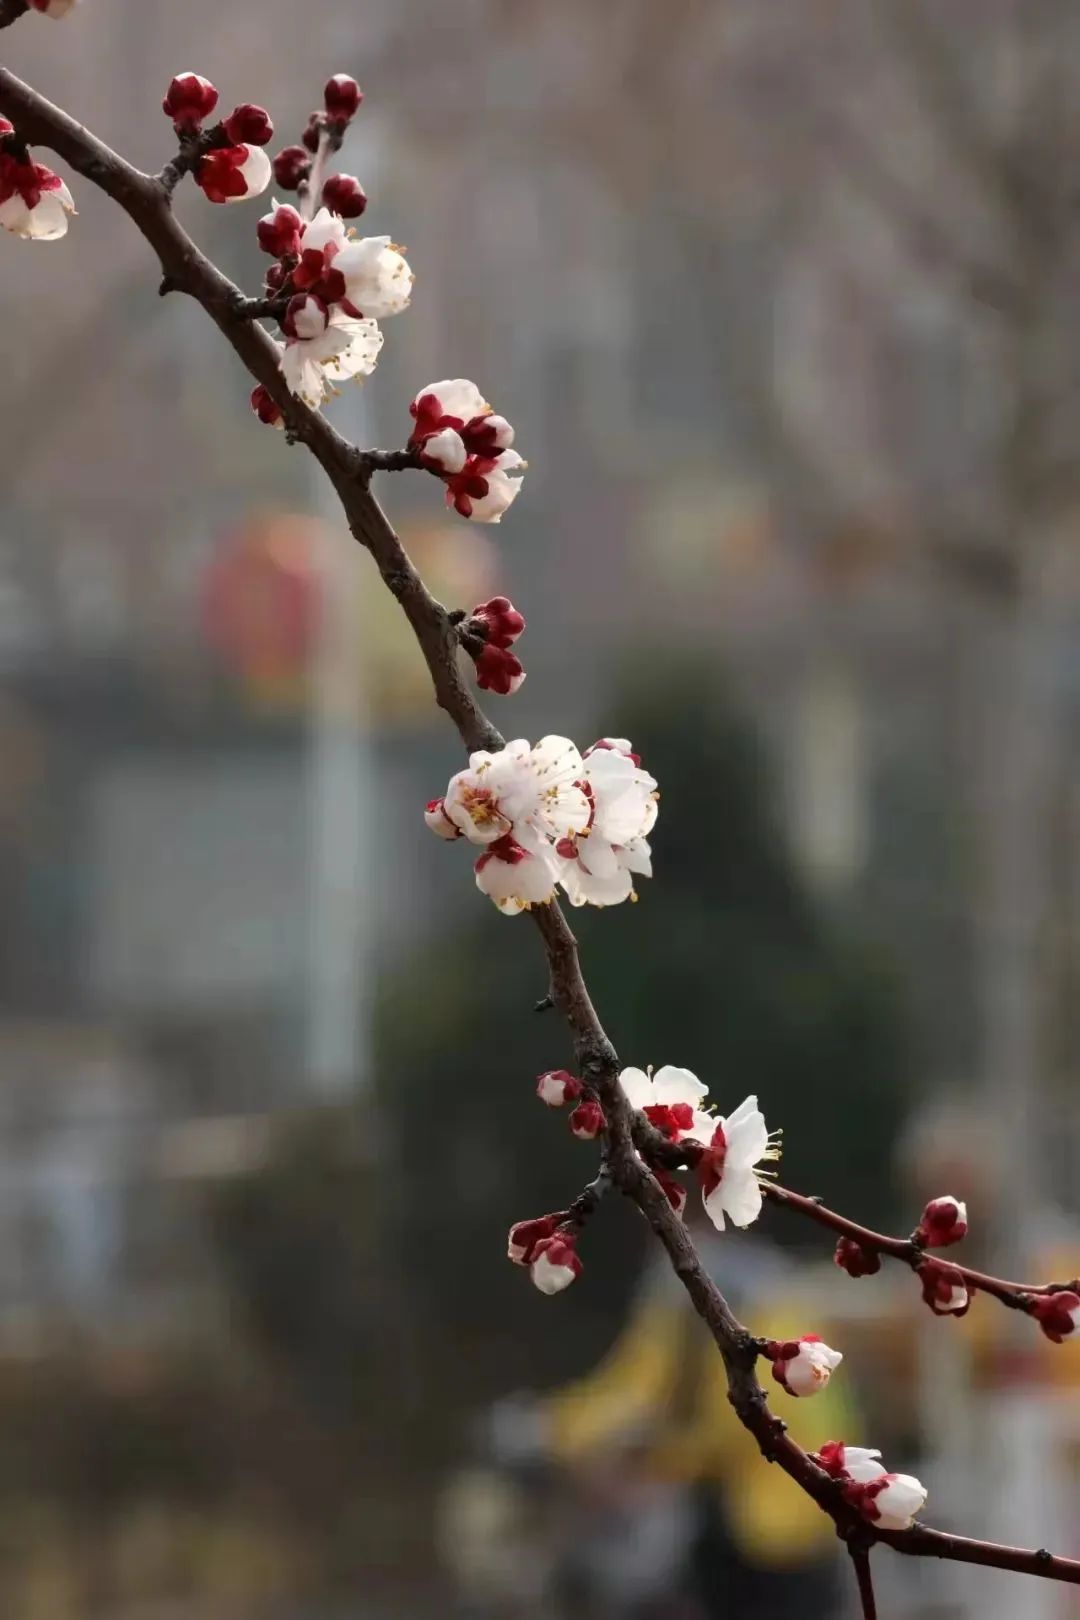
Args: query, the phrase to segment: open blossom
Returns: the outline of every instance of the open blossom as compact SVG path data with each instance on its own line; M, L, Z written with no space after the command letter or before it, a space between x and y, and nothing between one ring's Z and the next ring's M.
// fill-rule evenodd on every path
M586 825L590 812L588 800L578 781L582 774L582 755L568 738L550 734L532 746L523 739L515 739L497 753L479 751L470 756L469 766L452 777L444 801L445 813L472 843L489 844L511 832L516 836L529 831L551 840L564 837Z
M520 491L521 476L527 464L513 447L514 429L504 417L495 414L474 383L461 377L431 384L416 396L410 408L415 423L409 444L420 449L423 464L445 482L447 503L464 517L483 522L499 522Z
M842 1354L830 1348L816 1334L808 1334L795 1341L771 1342L766 1353L771 1357L773 1376L787 1392L796 1397L807 1397L820 1392L826 1388L833 1372L843 1359Z
M651 852L647 837L656 821L658 810L657 782L640 764L627 739L603 739L585 752L585 786L593 808L589 827L576 839L568 838L558 846L560 882L572 905L614 905L634 897L633 876L652 876Z
M68 228L68 216L75 212L74 201L68 188L61 178L45 166L31 161L24 162L0 148L0 227L25 239L54 240L64 237ZM11 133L11 125L0 119L0 135Z
M631 1067L621 1071L619 1081L631 1107L641 1110L653 1125L671 1140L678 1140L680 1135L691 1130L708 1088L688 1070L666 1064L655 1073Z
M944 1262L928 1259L921 1262L916 1271L922 1284L923 1300L935 1314L963 1316L967 1313L974 1290L968 1285L962 1272L956 1267Z
M311 406L318 407L336 382L370 374L374 370L384 338L376 322L349 316L338 306L329 306L313 293L300 293L291 300L282 324L286 339L282 356L282 370L291 391Z
M583 1269L572 1240L557 1235L543 1240L534 1246L530 1263L531 1276L534 1284L543 1294L552 1295L562 1291L574 1281Z
M410 267L388 237L352 238L342 218L324 206L305 227L301 248L301 263L292 277L297 288L313 288L329 298L343 301L351 314L382 319L401 312L409 303L413 278ZM327 288L319 285L332 276Z
M1029 1311L1039 1324L1044 1334L1055 1343L1061 1343L1080 1329L1080 1295L1070 1290L1060 1290L1050 1294L1041 1296L1029 1296Z
M880 1450L851 1446L835 1440L824 1444L815 1455L815 1459L827 1474L834 1478L860 1482L865 1482L885 1476L886 1470L880 1460L881 1454Z
M200 159L195 171L196 182L210 201L219 204L240 202L260 194L269 186L272 175L271 163L261 146L240 143L236 145L213 150Z
M968 1228L966 1203L951 1196L942 1196L927 1203L915 1234L915 1241L927 1247L947 1246L959 1241L965 1236Z
M555 877L548 851L534 837L531 847L507 834L491 843L477 859L474 868L477 887L506 915L516 915L535 906L549 903L555 897Z
M777 1160L781 1149L770 1136L754 1096L749 1096L727 1119L702 1113L697 1116L693 1127L686 1135L701 1142L706 1149L696 1166L705 1209L716 1228L723 1231L726 1217L737 1227L747 1227L758 1217L763 1202L757 1167L763 1160Z

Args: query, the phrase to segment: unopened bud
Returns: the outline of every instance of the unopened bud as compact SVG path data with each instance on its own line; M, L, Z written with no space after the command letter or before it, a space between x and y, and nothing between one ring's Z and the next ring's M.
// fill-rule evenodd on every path
M298 211L289 205L282 205L258 221L257 230L258 242L263 251L276 258L280 258L299 253L303 227L303 222Z
M363 94L356 80L347 74L336 74L327 81L324 92L324 103L326 111L334 119L347 121L354 117L363 100Z
M582 1081L563 1069L543 1072L537 1079L536 1092L540 1100L550 1107L559 1108L572 1101L576 1101L581 1095L583 1088Z
M1060 1290L1047 1295L1029 1296L1028 1311L1038 1322L1044 1334L1055 1343L1060 1343L1080 1329L1080 1295L1070 1290Z
M273 172L276 183L284 190L295 191L306 178L310 170L310 156L301 145L293 145L283 149L273 158Z
M951 1264L927 1258L916 1269L922 1285L923 1300L935 1314L962 1316L969 1310L973 1290L968 1284L962 1272Z
M843 1235L838 1241L834 1254L834 1263L854 1278L876 1274L881 1268L881 1257L875 1250L866 1249L856 1241Z
M772 1360L772 1376L790 1394L797 1397L806 1397L819 1393L827 1387L833 1372L843 1359L842 1354L830 1348L816 1334L807 1334L797 1340L780 1342L772 1341L767 1347L766 1352Z
M943 1196L927 1203L914 1236L915 1241L925 1247L947 1246L959 1241L965 1236L968 1228L966 1204L951 1196Z
M207 79L193 72L185 72L172 79L162 104L164 113L171 118L176 129L183 132L193 132L200 129L205 119L211 115L217 104L220 95L214 85Z
M572 1240L558 1236L552 1236L537 1243L533 1249L530 1265L532 1281L541 1292L550 1296L562 1291L575 1281L583 1269Z
M590 1098L580 1103L570 1116L569 1121L570 1129L575 1136L583 1140L591 1140L597 1137L605 1124L603 1112L599 1104Z
M335 174L328 178L323 188L322 204L344 219L358 219L365 211L367 204L367 196L361 184L355 177L345 174Z
M518 1222L511 1227L508 1237L508 1259L515 1264L525 1266L530 1265L536 1245L552 1237L562 1220L566 1218L565 1212L560 1211L535 1218Z
M283 413L264 386L259 383L252 392L250 399L252 409L261 423L282 429L284 425Z
M273 137L274 127L267 110L257 104L240 104L224 121L224 128L233 144L245 143L264 147Z

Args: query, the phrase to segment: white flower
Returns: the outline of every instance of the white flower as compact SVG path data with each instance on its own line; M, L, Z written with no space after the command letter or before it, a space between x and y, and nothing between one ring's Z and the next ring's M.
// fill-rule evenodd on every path
M821 1446L815 1458L825 1471L833 1477L860 1483L865 1483L884 1476L886 1471L880 1460L881 1454L880 1450L847 1445L841 1442L831 1441Z
M548 839L565 838L588 823L590 808L585 794L578 783L583 768L580 753L569 739L549 735L532 747L523 739L515 739L495 754L479 751L471 756L469 766L451 779L444 801L445 813L467 838L477 844L489 844L511 832L518 838L529 829Z
M763 1160L774 1160L780 1158L780 1148L771 1140L755 1096L749 1096L727 1119L700 1112L686 1135L703 1143L707 1150L697 1167L702 1186L704 1207L716 1227L723 1231L726 1216L738 1227L744 1228L752 1223L760 1213L762 1197L756 1166Z
M446 478L446 502L461 515L474 521L498 523L520 493L522 475L528 464L515 449L507 449L493 456L470 455L461 469Z
M63 237L68 229L68 215L75 212L74 200L66 184L41 164L20 164L0 152L0 207L0 227L24 239L41 240L55 240Z
M300 294L291 301L283 323L287 335L282 358L282 370L291 391L316 409L336 383L353 377L369 375L374 370L384 339L376 321L350 317L338 306L329 307L313 294Z
M695 1116L709 1089L690 1071L674 1066L666 1065L654 1073L631 1067L620 1072L619 1080L631 1107L642 1110L654 1125L675 1138L684 1130L692 1129Z
M572 905L608 905L620 903L634 896L633 874L651 876L651 851L646 837L657 818L657 781L643 769L626 739L603 739L584 755L586 790L592 799L593 815L589 826L579 839L559 848L560 881Z
M530 1265L532 1281L541 1292L550 1296L562 1291L571 1284L581 1272L582 1264L572 1243L558 1236L554 1236L537 1243L533 1249Z
M302 256L307 254L318 255L318 261L313 257L307 268L320 273L348 243L348 230L342 218L324 207L320 209L304 228L302 238Z
M381 320L403 311L409 303L414 276L407 262L386 236L353 239L340 249L333 261L333 268L345 277L347 301L364 316Z
M464 468L467 458L467 454L464 443L459 433L450 427L438 431L423 441L422 456L425 465L432 470L443 473L458 473Z
M817 1335L809 1334L797 1340L772 1344L770 1348L773 1360L773 1376L792 1396L809 1397L826 1389L833 1372L843 1359L842 1354L830 1348Z
M880 1478L860 1487L860 1507L865 1516L883 1529L901 1531L911 1528L915 1517L926 1503L928 1492L917 1478L904 1474L887 1473Z
M441 798L430 801L427 805L424 817L426 826L438 836L449 841L457 840L462 837L461 831L445 813L444 802Z
M436 431L446 424L460 428L476 418L491 415L492 408L472 381L459 378L445 380L428 385L417 394L410 408L416 423L413 439Z
M490 898L500 911L507 915L515 915L536 905L549 903L555 896L555 878L547 848L537 843L531 849L515 837L507 835L489 844L475 863L476 886Z

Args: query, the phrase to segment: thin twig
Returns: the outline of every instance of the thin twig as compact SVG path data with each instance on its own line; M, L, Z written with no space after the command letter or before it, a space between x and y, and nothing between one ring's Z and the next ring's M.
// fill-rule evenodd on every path
M877 1609L868 1547L863 1543L852 1540L848 1542L848 1549L856 1575L864 1620L877 1620Z
M437 702L453 721L466 748L498 750L505 740L484 714L464 680L458 664L458 619L432 597L369 488L373 463L287 390L270 335L240 313L244 295L202 254L173 217L168 189L160 179L141 173L11 73L0 67L0 108L30 141L50 147L121 206L156 252L165 283L199 301L249 371L280 407L291 438L304 443L325 471L341 501L352 535L370 552L385 584L402 607L427 663ZM790 1436L783 1421L770 1412L755 1370L758 1346L703 1267L689 1233L635 1147L635 1139L654 1147L618 1082L619 1061L594 1009L581 970L576 941L560 908L554 903L533 908L531 915L543 941L550 973L550 997L570 1027L579 1074L603 1107L606 1125L606 1162L602 1176L635 1202L656 1234L723 1358L731 1405L767 1460L775 1461L833 1520L843 1536L860 1531L909 1555L942 1557L1012 1569L1080 1584L1080 1563L1053 1557L1042 1549L1028 1552L918 1528L904 1532L868 1532L833 1481Z

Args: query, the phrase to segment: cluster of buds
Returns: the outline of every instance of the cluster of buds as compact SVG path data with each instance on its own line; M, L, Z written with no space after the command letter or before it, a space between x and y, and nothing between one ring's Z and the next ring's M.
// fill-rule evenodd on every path
M521 476L527 464L513 447L515 431L505 417L495 414L474 383L460 378L433 383L418 394L409 408L415 423L408 444L418 452L422 465L446 485L446 503L463 517L482 522L498 523L520 491Z
M577 1254L573 1234L563 1226L568 1218L564 1210L536 1218L516 1223L510 1230L508 1241L508 1257L512 1263L529 1269L532 1281L539 1291L549 1296L563 1291L582 1273L582 1262Z
M773 1377L791 1396L806 1397L822 1392L827 1386L833 1372L840 1364L843 1358L841 1353L832 1349L815 1334L807 1334L794 1341L769 1341L764 1347L764 1354L771 1360Z
M880 1461L881 1451L847 1445L837 1441L829 1441L812 1458L831 1477L843 1483L844 1498L861 1516L881 1529L899 1531L910 1529L927 1499L927 1491L918 1479L910 1475L888 1472Z
M364 95L355 79L345 74L336 74L329 79L324 89L324 107L311 113L299 144L286 147L275 156L272 167L275 181L285 191L296 191L306 186L313 172L313 161L322 146L328 150L337 151ZM367 206L366 192L358 180L350 175L336 173L325 179L315 205L326 207L342 218L358 219Z
M478 687L503 696L516 694L527 676L518 657L510 650L527 625L524 617L505 596L497 596L474 607L468 615L459 632L463 646L474 660Z
M252 103L242 103L210 130L203 128L218 106L219 94L215 86L203 76L189 70L173 77L162 103L163 112L170 119L183 147L194 157L193 177L210 202L221 204L242 201L260 194L270 183L271 165L264 148L273 137L273 124L265 108Z
M0 117L0 227L24 239L55 240L66 235L69 214L74 213L74 201L68 188L61 178L47 167L32 160L25 145L17 136L13 125L6 118Z

